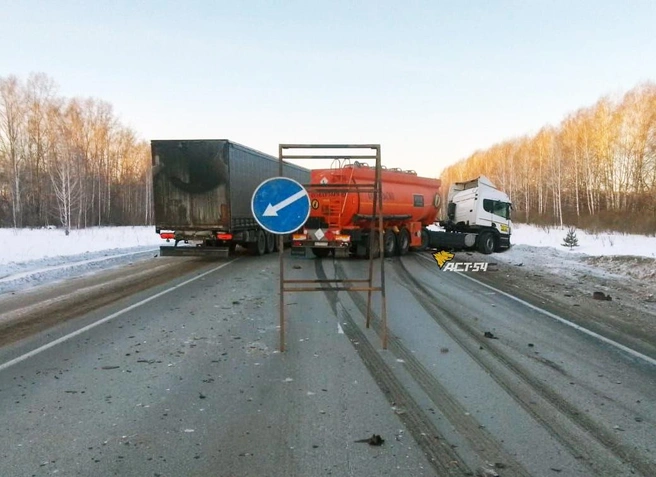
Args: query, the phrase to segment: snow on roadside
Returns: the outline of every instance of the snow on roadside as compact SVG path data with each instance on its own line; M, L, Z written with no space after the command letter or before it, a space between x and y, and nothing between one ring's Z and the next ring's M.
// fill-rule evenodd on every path
M73 230L66 236L63 229L0 229L0 241L3 245L0 251L0 268L9 263L18 263L60 257L89 254L106 251L128 249L138 247L157 247L162 241L153 226L139 227L93 227L85 229Z
M569 254L583 254L595 256L620 255L626 255L656 258L656 236L635 235L615 233L592 233L581 230L575 230L578 241L578 246L571 249L561 246L568 231L568 227L540 227L522 224L513 224L512 235L513 244L537 247L551 247Z
M152 227L94 227L80 230L71 230L67 237L62 229L0 229L0 240L3 245L0 249L0 293L12 292L43 284L81 276L155 256L162 241Z
M139 227L95 227L79 230L72 230L67 237L62 229L0 229L0 294L50 282L87 274L139 260L150 258L157 254L159 245L163 243L152 225ZM567 232L566 228L550 228L513 224L512 249L484 258L491 260L533 269L538 269L564 276L612 278L632 277L639 280L656 281L656 237L606 233L593 234L582 231L576 231L579 245L571 250L561 245Z
M571 248L562 246L568 228L544 228L515 223L511 240L513 244L510 250L494 255L494 259L501 262L546 270L558 275L569 275L576 274L580 276L590 275L602 278L615 278L630 277L640 280L656 280L656 237L624 234L602 233L595 234L582 231L576 231L578 246Z

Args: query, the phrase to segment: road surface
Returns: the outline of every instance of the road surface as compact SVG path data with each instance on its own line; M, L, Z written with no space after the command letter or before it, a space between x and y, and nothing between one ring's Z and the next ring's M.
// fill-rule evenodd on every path
M0 475L243 476L387 475L402 476L444 475L557 476L656 476L656 367L647 353L628 351L571 327L536 309L459 274L439 271L429 255L385 259L389 335L388 350L381 349L380 295L374 294L372 327L365 328L366 293L324 291L286 295L286 352L278 352L278 255L213 261L160 257L147 265L107 273L99 282L2 299L2 314L22 326L3 329L4 345L0 350ZM287 278L361 278L366 275L366 260L286 258ZM380 447L359 441L375 434L385 439ZM491 272L485 277L489 285L495 280Z

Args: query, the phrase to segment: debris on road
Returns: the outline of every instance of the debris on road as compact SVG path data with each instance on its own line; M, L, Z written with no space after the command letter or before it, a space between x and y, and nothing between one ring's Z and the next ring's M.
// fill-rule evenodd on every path
M499 475L495 470L483 467L479 467L476 472L476 476L479 477L500 477Z
M612 301L612 297L609 295L604 294L604 293L599 291L595 291L594 293L593 291L593 299L605 301Z
M488 338L489 339L499 339L491 332L487 331L484 333L484 337Z
M370 438L358 440L357 440L353 442L359 443L363 443L365 442L373 446L380 446L385 442L380 435L374 434L370 437Z

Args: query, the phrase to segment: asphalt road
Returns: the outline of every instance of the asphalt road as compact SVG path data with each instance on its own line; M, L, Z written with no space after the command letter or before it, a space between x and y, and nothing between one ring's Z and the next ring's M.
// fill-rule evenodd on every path
M286 294L286 352L279 353L278 302L278 261L277 255L199 264L169 281L157 283L1 348L0 358L0 475L240 476L467 475L534 476L656 476L656 366L455 273L441 272L424 255L386 259L386 300L389 330L388 349L383 351L380 294L373 293L373 326L365 328L366 293L322 291ZM365 278L367 261L287 259L286 278ZM385 441L380 447L357 441L378 433Z

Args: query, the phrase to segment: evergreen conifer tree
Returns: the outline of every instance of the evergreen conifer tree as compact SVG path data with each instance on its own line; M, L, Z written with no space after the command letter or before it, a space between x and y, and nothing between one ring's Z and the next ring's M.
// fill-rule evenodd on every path
M569 227L569 229L562 245L563 246L571 248L570 249L570 251L573 247L578 246L578 240L576 236L575 228L573 227Z

